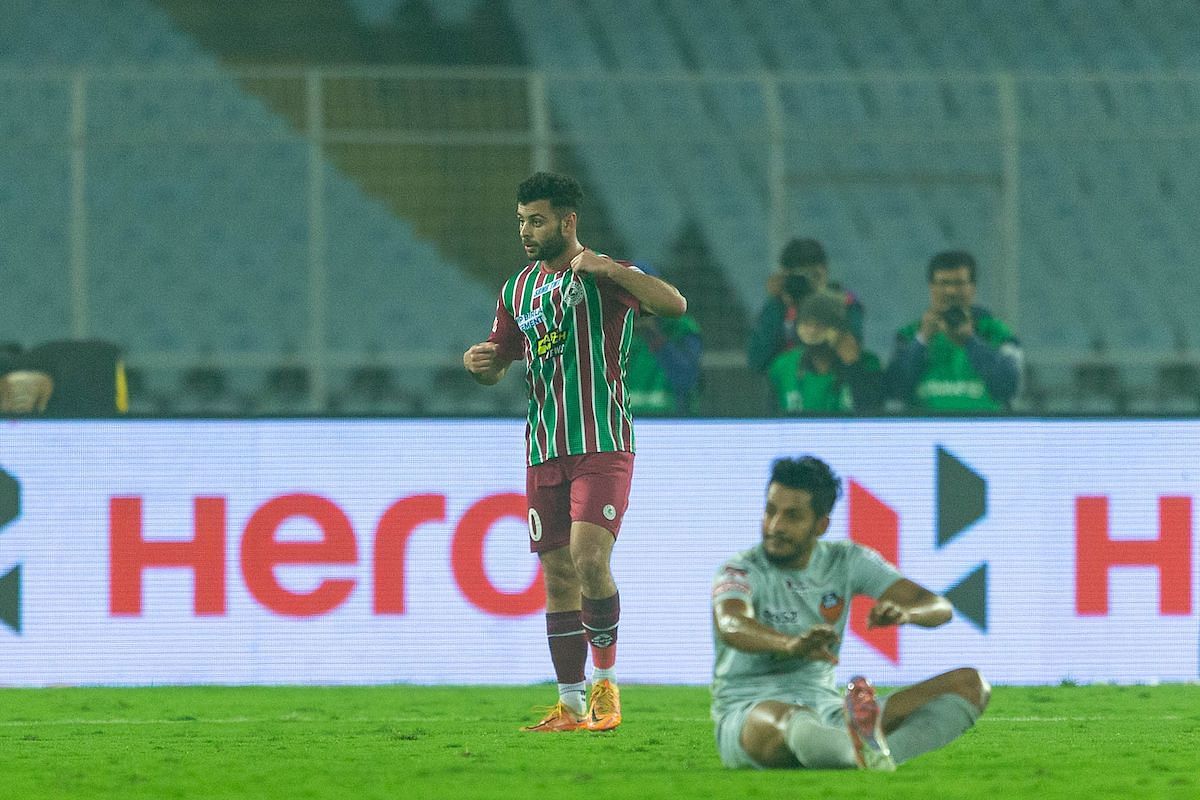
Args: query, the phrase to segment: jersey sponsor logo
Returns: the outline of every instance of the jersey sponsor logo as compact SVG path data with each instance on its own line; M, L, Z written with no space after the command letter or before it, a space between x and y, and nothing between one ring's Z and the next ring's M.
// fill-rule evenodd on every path
M537 340L534 346L534 351L536 356L543 359L547 359L560 356L565 346L568 336L565 332L556 329L548 332Z
M800 594L808 591L809 587L801 580L790 578L785 578L785 585L788 590L789 591Z
M769 609L763 609L761 613L764 623L771 625L783 625L796 624L800 622L800 612L793 610L776 611Z
M545 324L545 317L541 309L539 309L520 315L516 320L519 327L522 331L527 331L535 327L540 324Z
M826 622L832 624L841 617L845 607L845 599L833 592L827 592L821 597L819 610L822 617Z
M533 295L533 299L536 299L558 287L563 283L564 276L560 276L546 283L534 290Z

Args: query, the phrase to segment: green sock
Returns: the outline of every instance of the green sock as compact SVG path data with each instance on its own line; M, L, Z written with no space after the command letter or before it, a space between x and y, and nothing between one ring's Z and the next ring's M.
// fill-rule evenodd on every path
M898 764L945 746L960 736L973 725L982 713L978 707L960 695L953 693L948 693L936 697L908 716L898 728L886 736L894 761Z

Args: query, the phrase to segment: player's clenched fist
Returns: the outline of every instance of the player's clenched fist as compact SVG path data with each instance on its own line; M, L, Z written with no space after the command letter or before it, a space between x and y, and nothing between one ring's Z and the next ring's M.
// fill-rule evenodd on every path
M498 345L493 342L483 342L470 346L463 355L463 363L466 370L480 383L490 385L499 382L511 361L498 357Z
M463 360L465 368L473 374L479 374L485 372L495 364L496 359L497 345L491 342L484 342L473 345L464 353Z
M890 600L882 600L872 607L868 616L868 628L882 627L905 624L909 622L909 614L907 610Z

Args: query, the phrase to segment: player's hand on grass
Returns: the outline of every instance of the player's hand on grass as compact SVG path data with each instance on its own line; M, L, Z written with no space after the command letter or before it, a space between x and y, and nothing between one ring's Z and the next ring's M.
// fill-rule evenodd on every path
M826 661L832 664L838 664L838 659L832 648L838 643L838 636L832 627L828 625L816 625L803 634L795 638L788 649L788 655L809 660Z
M872 628L903 625L909 622L909 612L904 608L889 599L877 603L870 611L868 617L868 628Z

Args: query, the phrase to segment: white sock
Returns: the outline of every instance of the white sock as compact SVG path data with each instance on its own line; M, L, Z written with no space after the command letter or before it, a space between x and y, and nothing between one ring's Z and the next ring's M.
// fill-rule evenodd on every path
M587 709L586 702L586 697L587 681L569 684L559 683L558 686L560 701L579 716L585 715Z
M834 727L822 724L811 711L805 709L794 712L786 725L785 741L802 766L811 769L850 769L858 767L854 747L844 726Z
M615 684L616 682L616 676L615 669L607 668L594 668L592 676L592 680L593 684L601 681L602 680L608 680Z

